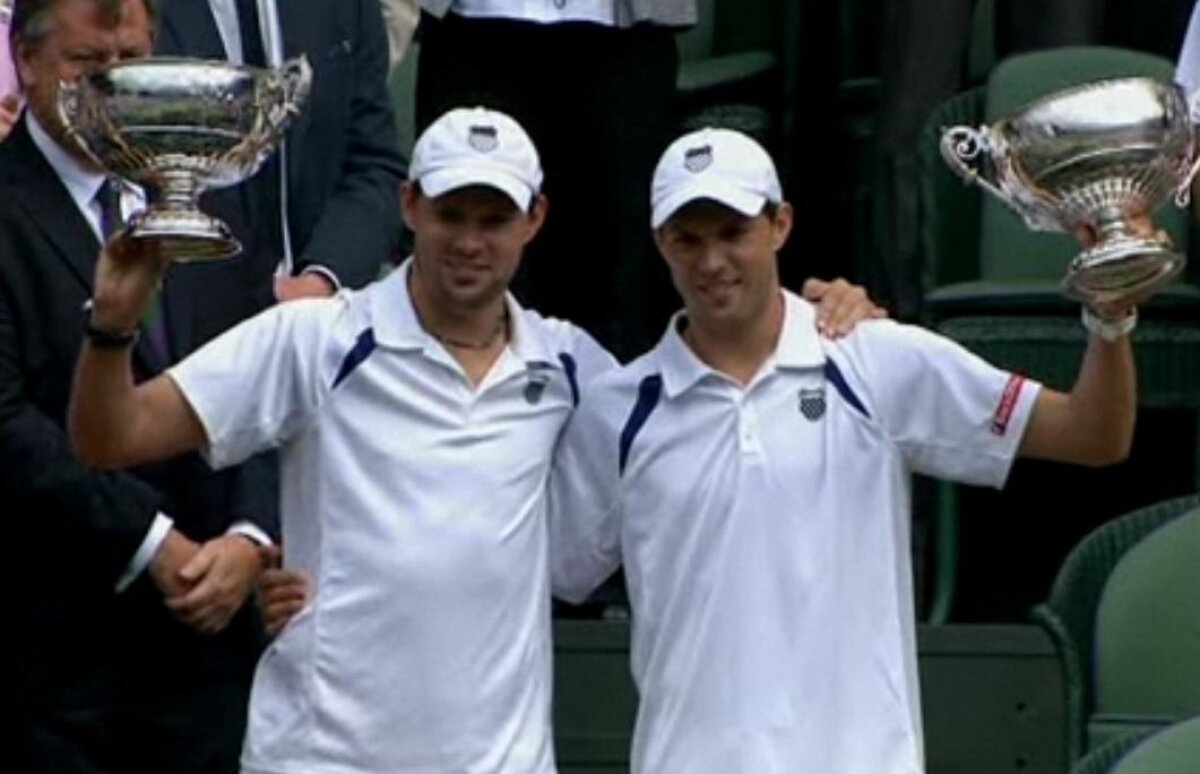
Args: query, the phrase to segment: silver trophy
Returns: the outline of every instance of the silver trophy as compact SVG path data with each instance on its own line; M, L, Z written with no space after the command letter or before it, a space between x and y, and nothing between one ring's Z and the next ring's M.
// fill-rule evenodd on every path
M1131 214L1149 214L1173 197L1179 206L1187 207L1190 183L1200 167L1196 146L1197 132L1190 119L1188 101L1181 87L1146 78L1125 78L1095 82L1057 92L988 127L957 126L943 130L940 149L947 163L964 178L979 185L1017 212L1032 230L1074 232L1081 227L1094 227L1098 241L1072 259L1062 286L1069 296L1095 306L1137 301L1147 297L1182 270L1186 258L1174 250L1164 232L1150 236L1137 233L1130 225Z
M158 241L165 256L180 262L220 259L236 255L242 248L225 223L200 211L197 201L204 190L234 185L253 175L279 144L288 125L306 101L312 77L306 58L298 57L275 69L259 69L210 60L171 58L148 58L117 63L71 83L62 84L57 105L65 130L95 163L116 175L144 187L148 207L130 220L125 230L128 238Z

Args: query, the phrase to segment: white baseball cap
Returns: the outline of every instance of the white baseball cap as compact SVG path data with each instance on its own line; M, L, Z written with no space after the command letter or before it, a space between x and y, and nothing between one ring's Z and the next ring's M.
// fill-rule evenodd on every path
M543 176L537 151L528 135L514 119L500 112L480 107L454 109L442 115L423 132L415 144L409 178L419 183L424 195L435 197L466 186L481 185L495 188L506 194L523 210L527 210L534 196L540 191Z
M740 132L728 129L704 128L681 137L672 143L663 154L653 174L651 198L653 228L658 228L683 206L698 199L714 200L748 216L759 215L767 201L777 203L782 202L782 190L775 167L769 155L755 140Z

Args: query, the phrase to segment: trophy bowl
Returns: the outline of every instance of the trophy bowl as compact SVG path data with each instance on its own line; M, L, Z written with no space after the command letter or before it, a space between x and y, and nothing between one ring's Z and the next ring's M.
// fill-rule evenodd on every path
M1067 295L1094 306L1145 299L1182 270L1185 260L1164 233L1142 234L1133 225L1130 218L1149 215L1172 197L1180 207L1187 205L1190 182L1197 172L1196 130L1191 121L1187 99L1181 87L1147 78L1123 78L1092 82L1048 95L998 123L977 128L958 126L943 130L940 149L946 162L967 180L978 184L1022 216L1031 230L1076 232L1082 228L1093 229L1097 241L1072 259L1062 285Z
M145 188L147 208L129 220L123 237L156 241L165 256L177 262L211 260L235 256L242 248L225 223L200 211L198 198L206 190L234 185L252 176L280 143L289 124L307 99L312 75L306 59L300 56L273 69L259 69L210 60L175 58L147 58L120 62L60 86L58 112L68 135L94 163L113 174Z

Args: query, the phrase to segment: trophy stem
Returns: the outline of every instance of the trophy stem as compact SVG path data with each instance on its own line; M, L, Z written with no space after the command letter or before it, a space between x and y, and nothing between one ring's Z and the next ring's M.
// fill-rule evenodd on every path
M180 211L197 208L200 191L195 175L182 170L164 170L161 174L161 178L152 197L159 208L165 211Z
M1097 220L1096 225L1098 241L1104 242L1121 239L1127 239L1132 237L1126 219L1121 211L1113 208L1105 208L1097 213Z
M241 245L225 223L200 211L197 204L202 188L195 176L184 170L164 170L154 184L146 186L148 203L147 209L131 220L128 229L131 238L156 242L165 256L178 263L215 260L232 257L241 252Z

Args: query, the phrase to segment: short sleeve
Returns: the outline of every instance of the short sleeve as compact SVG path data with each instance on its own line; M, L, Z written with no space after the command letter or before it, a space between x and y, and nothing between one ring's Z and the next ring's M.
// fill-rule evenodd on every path
M1001 486L1005 482L1041 386L1018 375L996 368L954 342L918 327L879 322L861 325L858 332L847 339L843 355L865 389L878 421L913 470L924 474L979 485Z
M220 468L239 463L260 451L280 446L306 424L320 403L325 365L322 358L339 303L335 298L292 302L273 307L225 332L168 371L204 427L208 443L203 453L211 466Z

